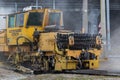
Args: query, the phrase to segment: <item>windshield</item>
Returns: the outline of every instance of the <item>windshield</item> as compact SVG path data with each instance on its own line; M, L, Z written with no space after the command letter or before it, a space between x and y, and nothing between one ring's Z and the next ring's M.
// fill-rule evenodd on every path
M18 27L23 26L24 22L24 13L19 13L21 14L16 14L16 26Z
M42 26L43 17L43 13L37 12L30 12L29 15L28 19L27 26Z
M60 13L50 13L49 16L49 25L60 25Z

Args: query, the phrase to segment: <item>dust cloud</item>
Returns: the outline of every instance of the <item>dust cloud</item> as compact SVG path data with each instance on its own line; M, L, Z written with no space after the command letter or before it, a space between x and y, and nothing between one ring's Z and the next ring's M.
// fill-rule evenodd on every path
M120 61L119 63L120 59L120 50L119 52L120 48L120 36L119 38L120 34L120 11L118 10L111 10L110 13L110 22L111 36L111 50L106 52L107 55L105 56L109 59L106 61L101 61L100 64L100 69L105 70L111 71L114 72L119 72L120 74Z
M119 56L120 58L120 50L119 52L120 48L120 36L119 38L120 34L120 11L118 10L111 10L110 13L111 11L110 17L111 15L111 22L110 20L111 24L111 51L110 55L113 55L118 57Z

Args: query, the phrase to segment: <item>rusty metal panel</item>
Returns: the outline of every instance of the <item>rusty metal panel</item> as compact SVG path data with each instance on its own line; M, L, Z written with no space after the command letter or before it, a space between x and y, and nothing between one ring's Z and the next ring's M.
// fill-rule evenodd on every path
M55 32L52 32L48 33L41 33L40 36L40 50L45 51L53 51L55 47L54 45L55 43L55 37L56 33Z

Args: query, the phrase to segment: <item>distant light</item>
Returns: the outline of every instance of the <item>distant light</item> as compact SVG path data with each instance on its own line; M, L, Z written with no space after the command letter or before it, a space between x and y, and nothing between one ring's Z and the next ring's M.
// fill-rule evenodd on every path
M76 8L75 11L80 11L80 9Z

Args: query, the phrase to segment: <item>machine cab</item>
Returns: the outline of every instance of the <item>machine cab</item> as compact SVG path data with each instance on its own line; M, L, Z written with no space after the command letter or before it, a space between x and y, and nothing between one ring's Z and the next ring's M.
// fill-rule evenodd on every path
M35 30L36 27L38 29L36 30L43 31L44 31L46 26L48 27L52 25L61 26L63 26L63 23L62 12L58 10L46 9L40 9L36 10L32 10L24 12L21 12L13 14L8 15L7 22L8 26L7 24L7 37L8 45L16 45L16 41L17 37L22 36L24 36L30 40L33 41L33 34ZM21 44L26 43L24 42L28 42L26 40L22 39L18 42Z

